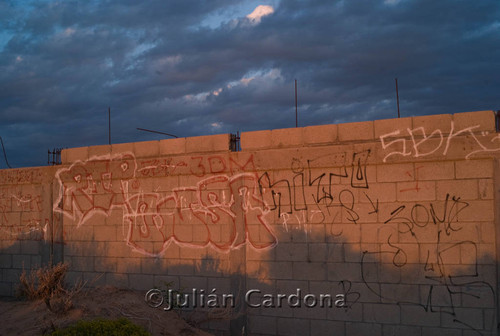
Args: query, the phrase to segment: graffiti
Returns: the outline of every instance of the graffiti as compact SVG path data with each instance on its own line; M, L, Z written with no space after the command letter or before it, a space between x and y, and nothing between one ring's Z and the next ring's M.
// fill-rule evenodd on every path
M43 174L43 170L39 168L31 168L27 169L12 169L4 170L0 171L0 185L11 184L19 184L40 182L42 178Z
M197 247L211 246L221 251L237 248L248 242L253 247L257 249L269 248L276 244L276 239L264 217L270 211L260 195L256 174L243 172L231 176L223 175L208 176L198 181L196 185L180 187L164 192L142 190L139 177L167 176L176 169L185 168L196 177L205 176L207 172L214 173L243 171L253 166L252 156L241 165L231 159L227 165L223 157L216 156L207 158L193 157L194 166L189 166L183 161L175 162L170 159L137 161L131 152L109 156L96 157L84 162L76 162L68 168L60 169L55 175L61 187L61 192L54 205L54 212L60 213L74 221L78 227L85 224L93 216L98 213L108 216L113 209L123 210L123 224L128 227L126 239L127 243L139 252L151 255L161 255L172 242L182 246Z
M144 253L154 255L161 255L172 242L185 247L202 247L211 246L220 251L227 251L241 246L246 243L257 249L262 249L274 247L277 241L264 218L266 212L266 208L259 195L255 175L247 172L230 177L219 175L202 180L194 187L174 189L171 194L162 197L158 194L136 194L127 200L127 212L123 217L129 224L127 242L137 250ZM159 249L153 251L146 249L151 241L163 243ZM230 191L230 193L221 197L216 192L221 189ZM193 239L193 230L196 230L197 240Z
M500 151L500 147L497 146L489 147L481 137L487 139L493 144L500 139L498 135L493 137L488 138L489 132L482 132L480 135L474 132L480 125L471 126L460 130L455 130L455 125L452 120L450 133L446 135L440 129L436 129L427 135L425 127L418 127L413 129L407 128L405 134L399 129L389 133L379 136L383 151L392 151L384 156L383 162L386 162L389 157L394 156L412 157L416 158L423 157L436 153L446 156L453 145L453 141L459 136L467 136L467 139L473 144L467 147L468 152L465 157L467 160L476 154Z
M239 172L255 171L255 166L253 160L253 155L249 156L246 162L241 164L232 158L227 159L223 156L219 155L207 156L194 156L187 159L176 159L172 157L166 158L157 158L137 161L137 177L166 177L175 174L187 174L202 178L208 175L221 174L228 174L233 175Z
M402 192L413 191L419 192L421 189L421 187L419 185L419 170L425 167L421 166L418 166L416 167L415 168L415 186L413 187L401 189L398 191ZM413 178L411 172L407 171L406 173L409 177Z
M228 251L248 243L257 250L275 246L277 238L270 228L267 216L273 212L286 228L289 223L334 223L336 219L346 218L348 222L357 223L359 215L355 209L355 194L340 183L344 178L352 189L369 189L366 167L370 149L349 155L345 153L334 154L307 160L296 158L291 159L291 177L274 180L270 172L256 173L252 154L240 161L219 156L136 160L132 152L96 157L84 162L77 161L69 167L58 170L56 174L61 190L54 204L53 210L72 220L79 228L97 213L108 217L112 210L121 210L126 233L125 241L136 250L144 254L161 255L172 242L182 246L197 247L210 246L220 251ZM162 191L163 179L154 190L141 185L147 177L168 177L174 174L187 174L198 179L197 184L168 188Z
M469 300L482 302L495 301L493 288L481 275L478 268L480 262L478 254L477 239L458 239L454 237L463 229L463 225L459 224L458 218L470 205L458 197L448 195L440 205L431 202L428 206L417 203L410 207L403 205L392 210L379 231L379 238L385 242L378 251L364 251L362 255L361 269L363 281L369 290L385 301L402 305L413 305L418 306L428 313L444 313L452 316L454 322L472 329L468 316L458 309L465 296ZM414 276L410 283L401 286L401 292L394 284L391 290L384 290L376 284L382 282L376 274L398 272L398 269ZM373 272L374 268L385 267L378 272ZM413 295L408 293L420 293L425 295ZM488 328L493 328L493 320ZM492 307L497 303L491 302ZM390 263L394 269L389 268ZM422 275L421 279L416 275Z
M138 192L138 182L136 178L137 168L135 157L131 154L126 153L114 155L111 159L108 157L95 158L84 163L78 161L69 167L58 170L56 174L56 180L58 180L62 188L60 193L54 204L54 212L63 214L76 222L80 226L92 216L95 212L101 212L107 215L114 206L124 206L126 200L131 193Z
M342 307L346 310L352 309L353 305L357 303L361 296L362 295L358 292L353 290L352 282L349 280L343 280L338 282L338 286L340 290L345 299L344 300L345 304Z
M351 189L369 189L369 184L366 169L370 150L360 152L356 152L349 156L346 152L332 154L312 159L308 159L305 164L300 158L293 158L291 164L292 177L287 178L273 179L269 172L262 173L259 178L260 191L266 203L274 213L276 217L281 219L283 225L287 227L292 220L300 225L306 223L314 224L325 223L334 223L339 211L343 208L349 221L355 223L359 217L354 208L354 193L345 186L345 180Z
M19 240L25 240L29 239L36 240L43 240L44 230L47 220L42 213L42 208L41 204L42 200L38 191L31 188L25 189L13 186L9 187L0 188L0 231L9 237Z

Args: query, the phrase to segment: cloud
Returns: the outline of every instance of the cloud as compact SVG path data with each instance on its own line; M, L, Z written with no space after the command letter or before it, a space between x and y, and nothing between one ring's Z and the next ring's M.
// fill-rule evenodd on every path
M266 5L258 5L254 10L254 11L246 16L250 21L253 24L259 24L261 21L263 17L270 15L274 13L274 9L272 6Z

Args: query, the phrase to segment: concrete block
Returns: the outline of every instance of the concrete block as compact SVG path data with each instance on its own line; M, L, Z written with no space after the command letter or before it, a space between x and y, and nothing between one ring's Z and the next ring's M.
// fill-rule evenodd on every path
M121 236L118 240L117 238L117 229L115 225L111 226L112 225L100 225L94 227L94 238L92 238L96 241L111 242L115 242L119 240L123 240ZM121 227L120 229L120 233L122 231ZM122 234L119 235L122 236Z
M493 160L488 159L486 160L473 160L459 161L455 162L455 173L457 179L474 178L493 178Z
M159 141L148 141L146 142L136 142L132 145L134 145L134 153L137 158L150 157L158 157L160 152L159 149Z
M192 289L204 289L208 290L209 289L208 285L208 281L207 277L203 277L202 275L198 276L180 276L179 279L179 288L184 289L187 291L192 291Z
M377 201L381 203L384 202L396 202L396 183L371 183L368 189L360 193L358 202L362 203L366 203L374 206L373 211L376 210Z
M494 243L496 234L495 233L495 226L491 223L481 223L480 227L481 233L481 243Z
M462 180L440 181L436 182L436 200L442 200L446 199L447 194L450 199L454 196L459 197L464 200L474 200L478 199L478 183L476 179L472 179Z
M453 114L454 129L454 133L461 130L471 127L474 127L473 130L475 132L487 131L492 132L496 132L495 121L495 112L491 110L486 111L466 112Z
M180 251L180 259L188 259L199 260L203 260L207 258L207 249L205 248L181 248Z
M459 221L493 221L494 219L494 202L487 200L482 200L478 201L468 201L469 206L459 213L457 217Z
M213 291L211 290L216 289L215 293L219 295L228 294L232 294L236 297L239 293L243 298L245 294L245 292L244 294L243 289L239 288L237 293L232 293L231 286L231 281L232 279L228 277L211 277L207 279L207 290L209 291Z
M352 282L358 282L362 281L361 272L361 265L358 263L327 263L328 280L333 281L339 281L348 280Z
M163 258L139 258L141 266L141 272L144 274L150 274L155 275L164 276L168 273L168 269L170 265L170 258L161 257Z
M181 261L183 262L177 265L169 267L168 271L168 275L178 275L180 276L193 275L197 272L194 271L196 270L194 261L189 259L185 259Z
M93 272L94 270L94 257L90 256L80 256L82 257L73 256L72 258L71 256L70 266L71 270L76 271L82 271Z
M402 164L391 164L377 165L377 182L390 182L411 181L415 181L415 176L414 165L411 163L406 163Z
M12 288L12 283L8 282L0 282L0 298L1 296L5 296L9 297L14 295L14 292Z
M359 323L359 322L363 321L363 317L362 304L357 303L353 305L348 309L340 308L336 308L328 309L327 313L329 320L342 321L346 321ZM346 331L346 335L351 335ZM371 333L366 334L371 336Z
M308 244L304 243L282 243L277 246L276 251L276 261L306 261L308 258Z
M105 247L105 251L104 255L107 257L124 257L137 256L137 254L133 255L132 250L133 249L124 242L107 242L104 247ZM146 243L142 243L143 247L148 245Z
M186 138L186 153L210 152L214 152L229 151L230 134L222 134L218 135L202 136Z
M0 255L0 262L1 268L10 268L14 267L13 264L13 255L4 253L3 253L1 254ZM18 262L17 263L18 265Z
M385 336L398 336L402 335L409 336L416 336L429 335L426 333L422 334L422 327L412 326L392 325L384 324L382 328L382 334Z
M79 160L80 161L84 161L88 160L89 156L88 147L77 147L79 148L75 148L63 149L61 153L61 160L62 164L67 164L72 163Z
M438 161L436 162L419 162L415 164L415 179L424 181L429 180L447 180L455 178L455 172L454 163L450 161Z
M250 335L260 334L267 335L277 335L277 317L261 316L253 316L248 319L248 331Z
M171 289L178 290L180 289L179 282L179 277L177 276L156 275L155 275L154 276L154 281L155 287L162 289Z
M397 190L399 191L397 194L397 201L403 201L401 202L412 201L430 201L436 199L436 189L434 181L418 181L413 182L397 182Z
M21 269L3 269L2 272L3 273L2 278L3 282L16 283L20 282L19 281L20 276L23 270ZM29 274L31 272L28 270L25 271Z
M418 286L414 285L396 284L387 284L381 283L381 294L383 303L387 303L394 304L394 298L399 301L406 302L419 302L420 298L419 295Z
M276 129L271 131L271 137L272 147L276 148L287 147L297 147L303 144L302 128L289 128L285 129Z
M321 144L330 144L336 142L338 139L338 127L335 123L330 125L324 125L304 127L302 135L304 144L308 145Z
M21 247L21 254L32 254L36 255L40 254L40 247L41 243L40 241L22 240L19 243Z
M438 313L426 312L423 307L415 305L401 305L401 323L404 325L425 326L428 327L435 327L440 325L440 314Z
M88 156L90 159L94 157L99 157L109 155L111 154L112 145L101 145L99 146L89 146L88 149Z
M111 286L119 288L129 288L128 275L129 274L110 273L106 273L105 276L105 281L107 286Z
M129 274L128 277L129 283L129 287L133 289L140 290L148 290L154 288L154 279L153 275L135 274Z
M327 261L329 253L329 244L325 243L318 242L316 243L309 244L308 249L308 260L314 262L323 262Z
M450 328L458 328L478 330L482 330L484 328L483 321L484 323L482 309L472 308L456 308L455 310L456 316L451 316L453 315L441 313L441 327ZM465 324L457 323L457 320L463 321L467 323L465 326Z
M242 150L244 151L262 149L270 148L272 145L272 138L270 129L265 131L243 132L240 136L241 140L240 141Z
M339 141L344 142L349 141L374 140L374 125L373 121L366 121L364 122L346 123L338 125L338 133Z
M442 114L438 115L428 115L424 116L412 117L413 131L421 127L425 130L426 137L429 137L434 131L439 130L443 134L449 134L451 129L452 115L450 114Z
M18 269L30 270L31 268L31 256L26 254L21 254L23 255L13 255L8 257L12 257L12 267ZM8 267L3 264L2 263L2 267Z
M316 336L324 336L341 335L345 335L345 323L340 321L318 320L314 321L311 321L311 330L310 334Z
M111 146L111 150L112 154L127 153L134 153L134 143L123 143L119 144L112 144Z
M332 303L332 307L328 307L330 299L320 298L321 297L308 293L303 294L303 302L301 308L293 309L293 317L297 319L305 319L310 320L312 325L316 324L316 322L323 320L327 320L327 312L331 309L335 309ZM335 300L334 296L332 296L333 303ZM319 302L324 301L321 303Z
M170 155L177 154L184 154L186 151L186 139L184 138L173 138L175 139L170 139L160 140L159 143L159 152L160 156Z
M357 323L347 322L346 325L346 335L353 336L364 336L368 335L373 336L382 336L382 325L380 324L366 323Z
M90 225L90 223L86 224L88 225L83 225L78 228L75 228L66 232L66 237L65 237L68 241L72 241L89 242L94 240L94 226Z
M300 289L303 294L304 295L308 293L310 291L309 286L309 281L305 280L296 280L292 278L294 277L288 277L287 279L281 280L277 280L275 290L276 288L276 293L280 293L289 295L290 294L295 294L297 291L297 289ZM320 282L316 282L314 283L318 283Z
M386 139L390 139L396 137L401 137L408 136L407 129L412 129L412 117L406 118L391 119L377 120L374 121L374 135L377 140L381 137Z
M491 179L480 179L478 182L479 194L479 198L482 199L486 200L493 199L494 195L494 191L493 180Z
M94 259L94 270L97 272L116 272L116 268L117 268L116 264L118 258L99 257Z
M422 335L429 336L450 336L463 335L463 330L458 328L454 329L453 328L433 327L422 327ZM473 334L477 335L477 331L473 331Z
M365 322L388 323L393 323L395 324L400 323L400 306L395 304L385 304L367 303L363 303L363 314Z
M141 270L141 259L143 258L116 258L116 272L119 273L129 273L127 274L134 273L143 273Z
M275 262L271 261L265 263L266 267L270 268L269 269L269 277L273 279L288 279L293 278L292 273L293 275L292 268L292 262L281 261L277 261Z
M297 335L306 336L310 335L310 321L306 319L297 319L283 318L279 317L277 320L278 335L289 336L287 335L293 336Z

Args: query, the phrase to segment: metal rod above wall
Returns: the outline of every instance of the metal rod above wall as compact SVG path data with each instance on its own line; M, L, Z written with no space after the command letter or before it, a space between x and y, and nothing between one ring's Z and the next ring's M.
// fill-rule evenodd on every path
M110 107L108 107L108 142L110 146L111 144L111 126L110 111Z
M296 123L296 127L298 127L298 114L297 97L297 81L295 78L295 105Z
M397 104L398 118L400 118L400 114L399 101L398 86L398 81L396 77L395 80L396 88L397 100Z
M0 142L2 146L4 156L6 164L9 168L12 168L9 164L8 162L6 153L2 138L0 136Z

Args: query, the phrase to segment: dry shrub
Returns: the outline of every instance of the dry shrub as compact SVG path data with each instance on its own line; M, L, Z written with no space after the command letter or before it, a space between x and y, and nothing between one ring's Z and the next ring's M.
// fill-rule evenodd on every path
M65 276L68 269L68 264L59 263L55 265L51 265L31 271L29 276L24 269L20 277L19 293L21 297L25 297L30 300L43 300L47 306L49 310L55 313L62 313L68 311L72 306L72 297L82 289L84 284L81 282L76 283L72 289L66 289L64 285Z

